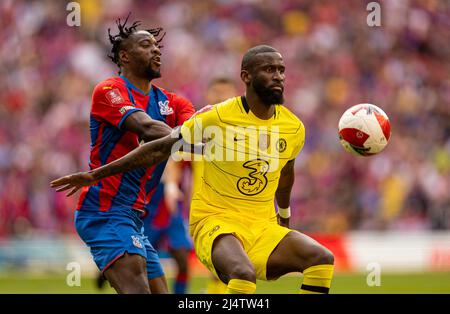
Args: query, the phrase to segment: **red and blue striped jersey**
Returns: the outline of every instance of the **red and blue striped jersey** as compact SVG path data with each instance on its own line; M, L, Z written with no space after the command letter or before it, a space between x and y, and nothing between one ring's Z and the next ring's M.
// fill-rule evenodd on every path
M131 114L137 111L144 111L153 119L164 122L172 128L181 124L193 115L194 109L191 102L180 96L153 85L149 93L145 94L133 85L127 78L121 76L107 79L96 86L93 91L90 121L91 148L89 166L91 170L106 164L123 156L139 146L139 139L136 134L122 129L123 122ZM95 185L83 188L78 203L77 210L92 210L107 211L112 207L132 208L139 210L145 210L145 206L149 201L157 186L165 167L165 161L149 168L140 168L103 179Z

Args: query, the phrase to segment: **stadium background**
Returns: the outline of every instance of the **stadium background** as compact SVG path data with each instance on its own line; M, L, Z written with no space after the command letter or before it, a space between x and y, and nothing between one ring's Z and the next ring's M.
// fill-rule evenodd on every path
M450 5L448 1L426 0L377 1L382 7L381 27L369 27L366 22L368 1L267 1L251 0L179 1L81 0L81 27L69 27L66 22L68 1L22 1L3 0L0 6L0 293L71 292L95 292L90 278L95 272L87 249L75 233L72 220L76 197L68 198L49 189L50 180L68 173L87 169L89 146L88 123L91 91L96 83L118 71L106 56L110 49L106 31L117 17L124 17L130 12L147 27L162 26L167 32L164 40L162 77L156 84L186 96L199 108L205 105L203 97L209 80L219 75L234 78L243 92L239 77L241 55L251 46L266 42L280 50L286 63L286 105L302 119L306 128L306 144L296 163L296 181L294 189L292 227L314 236L336 253L338 274L331 292L352 293L405 292L450 293ZM375 103L389 115L392 126L392 139L385 151L376 157L358 158L345 153L337 138L337 121L347 107L362 102ZM300 280L289 276L278 283L260 285L259 292L286 293L295 292ZM66 285L67 265L70 261L80 263L83 277L81 288ZM200 293L205 270L192 257L195 279L190 291ZM365 278L373 265L381 266L381 287L369 287ZM171 261L164 259L170 277Z

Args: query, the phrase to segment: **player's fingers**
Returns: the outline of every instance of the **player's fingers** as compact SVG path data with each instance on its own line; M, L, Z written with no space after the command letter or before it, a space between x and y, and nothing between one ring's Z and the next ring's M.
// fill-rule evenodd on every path
M50 185L52 188L60 186L67 183L66 182L63 177L58 179L54 180L50 182Z
M65 176L57 179L50 182L50 185L51 187L55 187L63 185L70 183L72 177L70 174L69 176Z
M80 188L80 186L77 186L73 188L66 196L68 197L72 195L77 192Z
M71 184L67 184L67 185L60 187L56 189L56 192L60 192L65 191L73 187L73 185Z

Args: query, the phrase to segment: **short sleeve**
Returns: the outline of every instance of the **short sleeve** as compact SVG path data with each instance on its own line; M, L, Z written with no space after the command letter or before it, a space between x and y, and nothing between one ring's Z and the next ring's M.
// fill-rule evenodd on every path
M303 147L305 142L305 130L304 126L302 122L300 122L300 125L298 129L295 137L297 140L295 147L289 160L291 160L295 159Z
M128 93L125 87L117 84L111 84L103 83L96 86L93 93L92 100L92 105L91 114L97 119L104 121L117 127L120 129L126 118L131 114L137 111L143 111L142 109L136 108L132 102L129 99Z
M196 112L194 114L191 118L185 121L181 127L181 135L184 141L190 144L195 144L203 141L203 131L206 127L219 124L219 121L217 113L217 109L213 106L208 105Z

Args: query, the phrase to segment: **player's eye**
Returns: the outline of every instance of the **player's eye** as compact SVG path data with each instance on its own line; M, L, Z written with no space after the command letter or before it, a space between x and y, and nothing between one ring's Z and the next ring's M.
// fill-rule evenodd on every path
M142 47L146 48L151 47L151 43L148 41L143 41L141 44Z
M274 67L270 66L266 68L266 70L268 73L272 73L273 72L273 68Z

